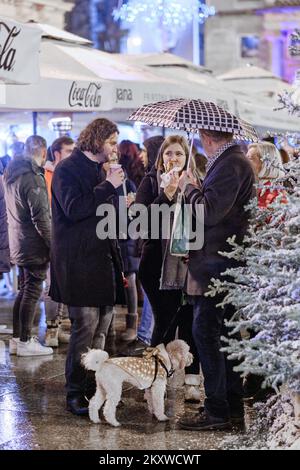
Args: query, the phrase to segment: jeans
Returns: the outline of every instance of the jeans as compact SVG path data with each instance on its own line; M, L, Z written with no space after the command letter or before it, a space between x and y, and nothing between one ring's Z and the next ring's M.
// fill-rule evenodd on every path
M89 348L104 349L107 334L113 315L113 306L102 306L98 308L94 307L75 307L69 306L69 314L71 322L71 336L67 355L65 371L67 398L71 398L77 396L83 396L87 392L87 388L90 384L87 383L88 379L88 373L81 364L81 355L86 352Z
M13 337L17 338L20 337L20 340L25 342L30 339L35 313L35 311L37 304L42 292L42 284L45 279L48 266L48 264L42 265L19 266L19 292L16 298L13 309Z
M150 345L154 324L154 320L151 306L149 300L147 296L144 291L144 298L142 312L139 326L137 334L138 338L145 343L149 345Z
M206 397L204 404L205 408L209 414L222 418L226 418L230 415L230 410L239 410L242 406L242 380L239 374L232 370L239 363L236 361L228 360L226 354L220 351L220 347L224 346L221 342L221 336L228 337L230 329L224 326L224 319L230 320L235 311L233 305L228 305L223 309L215 306L222 301L223 296L219 295L212 298L201 296L194 297L194 310L193 333L195 343L197 348L204 379L204 385ZM229 336L240 340L240 334Z

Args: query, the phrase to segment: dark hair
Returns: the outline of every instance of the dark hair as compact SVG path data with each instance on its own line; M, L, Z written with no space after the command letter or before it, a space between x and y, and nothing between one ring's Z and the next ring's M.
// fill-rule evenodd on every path
M66 145L70 145L74 144L74 140L68 136L63 136L58 138L52 143L51 148L54 155L55 150L56 151L61 152L63 146Z
M77 148L82 151L88 151L93 153L91 154L96 154L102 151L105 142L111 135L115 133L119 133L118 129L116 124L109 120L104 118L98 118L91 122L80 134L77 141Z
M20 141L17 141L13 143L12 144L10 147L12 158L18 158L23 156L24 154L24 147L25 147L24 143Z
M233 138L233 133L225 132L221 131L217 131L211 130L201 129L200 131L200 135L202 134L206 135L212 139L213 141L217 143L226 140L224 141L230 142Z
M155 164L158 154L160 148L164 141L164 137L160 135L158 136L154 136L149 138L145 140L143 144L146 149L147 153L148 163L146 171L150 171L154 164Z
M55 157L54 152L56 151L61 152L63 145L70 145L74 144L74 140L71 137L67 136L62 136L54 140L54 141L51 146L48 147L47 152L47 161L55 162Z
M139 156L139 152L137 147L132 141L128 140L123 140L119 145L119 151L120 155L119 162L122 166L127 174L129 179L133 181L137 188L141 182L144 176L145 172L143 164Z
M165 171L163 164L163 155L167 147L168 147L173 144L178 143L183 149L185 153L186 157L186 161L184 167L185 170L186 168L188 163L189 151L188 143L184 137L179 135L169 135L164 141L159 150L158 156L155 165L156 169L163 172Z

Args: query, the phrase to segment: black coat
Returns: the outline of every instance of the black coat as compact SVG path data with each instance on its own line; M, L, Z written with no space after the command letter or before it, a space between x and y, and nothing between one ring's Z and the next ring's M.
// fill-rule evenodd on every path
M2 179L1 169L0 167L0 273L6 272L10 272L10 259L9 250L8 231L7 220L5 200L4 195L4 191ZM1 167L1 163L0 166Z
M226 150L217 160L210 169L205 178L201 190L197 189L189 184L186 190L187 203L192 204L193 209L199 204L203 204L204 212L204 244L201 250L190 251L189 256L187 287L187 292L191 295L202 295L206 291L212 277L220 279L220 273L231 267L237 266L237 262L222 256L218 253L232 250L226 240L236 234L236 242L241 243L248 229L249 214L244 208L255 195L255 179L252 167L239 146L235 145Z
M12 263L20 266L41 265L49 262L50 236L50 211L45 179L43 169L37 165L35 161L29 158L15 158L8 165L4 173L3 179L5 190L6 207L7 211L9 235L10 254Z
M148 226L149 230L149 239L143 240L142 245L140 248L141 252L141 259L139 269L139 277L143 286L149 283L151 284L159 279L161 274L162 260L162 244L161 239L151 239L150 234L151 230L150 223L150 218ZM148 208L150 208L151 204L158 204L162 203L166 204L170 204L170 202L165 195L163 191L159 191L156 168L153 166L150 172L148 172L142 181L137 191L136 198L136 203L142 204Z
M96 216L97 207L104 203L111 203L116 192L112 184L104 180L100 165L91 161L79 150L75 148L71 156L60 163L55 170L52 182L52 234L51 257L51 280L50 295L53 300L72 306L85 306L96 307L114 304L116 299L116 280L118 285L122 284L121 278L122 264L118 247L116 240L99 239L96 234L96 228L100 218Z

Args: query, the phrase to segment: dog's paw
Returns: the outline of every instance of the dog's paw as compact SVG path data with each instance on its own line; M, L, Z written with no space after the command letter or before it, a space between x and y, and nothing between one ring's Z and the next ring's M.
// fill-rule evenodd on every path
M167 415L163 414L155 417L159 420L157 421L165 421L169 420L169 417Z
M101 421L99 417L94 416L90 416L90 420L94 423L97 424L101 423Z
M98 410L94 411L95 410L89 410L89 417L92 422L96 424L100 423L101 421L99 417L99 413Z
M108 424L113 425L111 426L118 427L122 425L117 421L111 421L113 422L108 422Z

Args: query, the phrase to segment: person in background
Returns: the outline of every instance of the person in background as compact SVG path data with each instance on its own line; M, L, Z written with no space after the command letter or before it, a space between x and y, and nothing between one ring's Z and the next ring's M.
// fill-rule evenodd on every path
M52 348L43 346L32 334L32 328L36 307L42 291L42 286L48 268L50 245L50 211L44 174L43 166L46 160L47 147L45 138L35 135L28 138L25 143L24 156L11 161L7 167L4 175L5 195L7 209L11 262L18 266L20 289L13 308L13 336L9 345L10 353L20 356L28 356L49 355L53 353Z
M124 341L131 341L135 339L137 332L138 314L137 310L138 304L138 298L136 282L136 274L138 270L139 258L137 255L136 245L137 241L130 238L128 234L124 234L124 238L118 238L118 243L120 248L123 265L126 289L125 288L127 306L126 323L126 330L121 335L121 339ZM116 189L116 193L115 204L116 208L119 213L119 218L125 218L124 223L125 225L128 221L128 207L134 202L136 190L134 183L128 178L126 178L125 183ZM104 163L103 167L106 172L109 172L110 164L115 164L120 162L117 154L115 154L110 157L109 162ZM119 198L124 196L127 198L126 203L126 207L120 207L119 202Z
M3 170L2 162L0 162L0 274L9 273L10 269L10 259L9 248L8 231L7 220L6 207L4 195L3 178Z
M120 155L119 162L124 170L129 180L133 182L136 188L138 188L143 178L145 173L143 164L140 158L138 148L134 143L129 140L122 140L119 145L119 153Z
M50 202L51 204L51 187L53 175L55 168L59 162L66 158L70 156L75 147L75 143L73 139L68 136L61 136L54 141L47 151L47 160L45 166L45 176L47 187Z
M258 181L263 187L257 188L258 203L259 207L267 207L274 201L281 191L276 189L268 189L268 187L272 185L272 181L284 177L285 173L281 159L280 153L274 144L265 141L260 143L250 144L248 148L247 156L250 162Z
M96 213L100 206L112 204L117 189L124 182L124 173L122 169L116 169L103 175L102 165L109 160L110 155L117 153L118 128L114 123L106 119L98 118L91 122L80 134L75 148L70 156L59 163L54 172L52 183L52 228L51 251L51 283L49 295L54 301L68 305L71 327L71 334L67 356L65 374L66 378L67 410L79 416L88 414L88 403L85 397L89 398L95 394L95 376L89 376L81 363L81 356L90 348L104 349L108 330L112 319L113 309L116 299L116 285L122 284L122 262L116 239L97 236L97 227L101 219Z
M68 316L68 312L67 308L64 304L53 301L49 295L50 283L50 267L48 268L45 286L44 296L46 319L47 329L45 339L45 346L58 347L60 342L64 344L69 342L70 336L69 330L70 328L70 322ZM54 141L47 151L47 160L45 166L45 176L49 199L51 204L51 188L54 171L59 162L70 156L75 146L73 139L68 136L61 136Z
M151 344L151 340L154 324L153 312L148 297L143 289L143 304L142 311L137 333L137 338L129 344L122 352L125 355L132 355L138 354ZM144 166L146 175L148 174L155 164L159 150L164 140L164 136L153 136L144 141L140 156ZM138 239L137 248L137 255L140 259L142 252L142 247L143 241ZM154 191L156 190L156 180L151 179L151 183L155 186Z
M10 147L10 148L12 159L15 159L22 158L24 154L24 143L20 141L15 141Z

